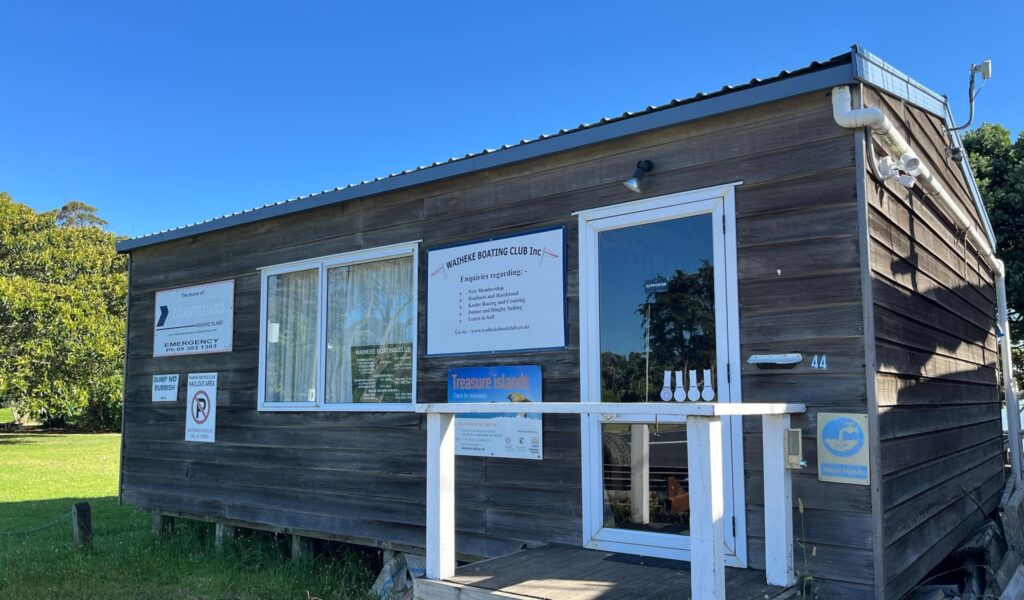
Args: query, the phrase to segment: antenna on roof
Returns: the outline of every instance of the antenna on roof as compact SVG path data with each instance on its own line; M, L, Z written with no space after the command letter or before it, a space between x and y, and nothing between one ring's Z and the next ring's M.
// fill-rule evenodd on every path
M984 86L984 82L991 78L992 74L992 60L985 60L978 64L972 64L970 70L969 95L969 119L965 124L958 127L947 128L947 131L958 131L969 127L974 118L974 101L978 94ZM980 72L983 82L981 87L975 92L975 78Z

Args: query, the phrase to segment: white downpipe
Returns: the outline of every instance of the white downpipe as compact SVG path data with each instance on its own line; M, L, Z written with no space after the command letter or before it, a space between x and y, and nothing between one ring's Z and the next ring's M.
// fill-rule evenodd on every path
M1002 261L995 256L993 248L996 243L984 236L937 180L925 164L880 109L873 107L853 109L849 86L837 86L832 89L833 116L836 123L845 128L867 127L875 134L891 156L900 158L907 173L913 177L927 195L938 200L941 207L965 234L994 274L997 294L997 325L1001 333L1000 348L1012 469L1016 483L1022 483L1021 460L1021 438L1020 411L1013 383L1010 333L1005 286L1005 268Z
M1011 453L1011 464L1016 484L1019 488L1024 478L1021 471L1021 434L1020 411L1014 383L1011 351L1012 345L1008 317L1006 294L1005 277L1001 275L996 278L996 287L998 311L998 326L1001 333L1000 345L1001 361L1006 407L1008 435Z

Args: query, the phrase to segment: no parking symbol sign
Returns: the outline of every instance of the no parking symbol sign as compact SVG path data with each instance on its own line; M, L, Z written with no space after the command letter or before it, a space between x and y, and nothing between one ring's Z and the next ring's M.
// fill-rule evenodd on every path
M185 440L197 442L215 442L216 416L217 373L202 373L196 374L190 373L188 377Z

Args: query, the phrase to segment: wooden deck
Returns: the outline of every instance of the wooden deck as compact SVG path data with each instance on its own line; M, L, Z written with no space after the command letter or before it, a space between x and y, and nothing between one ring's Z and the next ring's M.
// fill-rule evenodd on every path
M493 598L519 598L555 600L602 600L685 599L691 597L689 563L557 545L548 545L466 565L457 569L455 576L443 581L416 580L415 599L420 600L481 600ZM795 589L766 585L764 571L731 568L726 570L726 597L730 600L781 600L795 597Z

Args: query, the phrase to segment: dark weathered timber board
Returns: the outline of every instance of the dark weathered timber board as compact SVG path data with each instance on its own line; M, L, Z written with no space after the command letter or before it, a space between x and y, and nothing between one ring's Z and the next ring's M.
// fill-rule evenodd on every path
M817 473L809 469L799 470L792 473L794 505L799 498L807 509L830 510L857 513L871 513L871 499L868 486L855 486L823 482L819 482ZM752 510L763 510L763 474L758 471L746 471L745 486L747 501Z
M794 553L794 565L798 580L805 575L816 580L828 580L859 584L873 581L873 552L853 548L817 543L804 546L796 545ZM749 564L751 568L764 569L764 538L750 536L748 540L748 551L751 558ZM794 521L794 538L799 539L799 521Z
M1003 445L1001 440L989 439L977 445L965 448L936 460L920 464L884 478L882 484L882 493L883 503L888 507L896 507L918 495L926 494L939 482L960 476L967 471L981 469L993 462L1002 462Z
M414 506L423 493L425 437L422 418L410 414L264 413L256 412L260 267L420 238L421 249L554 225L566 226L569 345L565 351L461 357L425 357L425 262L421 253L417 388L420 400L443 400L448 367L501 363L540 364L545 372L545 398L574 401L579 395L577 223L571 212L633 200L619 182L640 157L654 160L659 167L646 180L646 197L741 180L737 198L741 355L794 347L803 352L829 352L831 370L766 373L744 369L741 384L747 401L807 402L812 412L793 421L806 429L809 446L818 409L864 409L863 341L859 260L855 235L856 193L852 135L832 122L828 97L822 93L545 159L133 251L125 469L126 499L144 506L247 523L416 546L422 544L422 509ZM578 418L546 417L544 462L462 458L457 461L459 552L552 541L578 544L581 534ZM151 355L154 296L156 290L230 278L236 281L234 353L153 359ZM797 475L797 490L813 513L814 538L835 551L806 565L816 577L849 580L841 556L869 566L861 529L851 543L823 525L832 511L845 520L870 512L870 502L858 489L840 497L840 491L807 473ZM155 406L148 401L151 374L214 371L220 372L218 442L209 446L183 443L184 382L177 403ZM760 433L747 432L747 480L760 482ZM763 544L751 543L751 561L763 564ZM761 490L750 495L750 510L759 510ZM351 511L341 510L350 497ZM751 529L764 527L754 518Z
M868 172L864 174L867 193L875 343L878 371L876 378L882 472L882 530L885 597L899 597L945 556L984 517L977 504L990 507L1002 484L1001 430L995 368L998 358L994 328L995 300L992 274L932 200L889 182L879 182ZM865 102L886 112L960 206L980 227L981 220L960 169L942 155L948 141L938 119L882 93L865 88Z
M898 346L889 342L878 339L876 346L876 353L880 372L896 374L916 373L920 376L983 385L995 381L995 372L994 365L977 365L968 361L939 354L933 354Z
M965 490L976 490L995 477L1001 479L1004 466L988 462L977 468L971 470L931 488L924 494L883 513L884 542L888 545L896 542L930 518L953 503L961 500L965 495Z
M976 342L968 338L960 337L931 323L923 322L915 315L910 315L876 304L875 309L875 331L878 338L914 349L960 359L977 365L994 367L998 359L997 350L981 345L989 342L990 337L986 335Z
M879 439L883 440L896 439L900 437L915 435L950 429L956 429L980 423L1000 420L1000 406L995 403L983 403L985 404L949 405L938 405L927 411L922 411L916 405L887 407L881 411L885 416L880 423Z
M903 232L893 228L887 228L886 220L876 212L872 211L868 220L878 223L873 229L872 241L885 246L892 256L891 268L894 273L901 274L907 271L924 273L932 280L946 288L986 315L991 304L994 287L980 288L970 277L973 273L966 266L962 256L951 256L930 252L921 240L912 238Z
M831 507L823 509L810 508L806 507L802 515L797 508L793 508L794 538L798 543L813 544L830 544L836 542L836 531L841 530L846 537L844 541L846 546L870 551L872 547L873 531L870 511L844 512ZM763 510L758 510L752 507L747 513L748 526L752 532L757 532L759 537L763 537L765 517ZM824 484L835 486L843 484ZM794 492L794 498L798 497Z
M994 282L991 270L969 246L965 249L962 238L948 236L949 224L938 217L935 201L929 198L921 198L906 188L888 181L883 184L874 183L873 192L870 196L870 215L879 214L885 223L884 231L899 231L910 238L925 251L931 252L937 256L943 256L948 264L958 265L960 273L972 283L980 287L989 286Z
M984 403L999 403L998 389L988 384L981 385L923 377L909 374L898 374L878 373L879 406L910 405L969 404Z
M937 280L934 276L934 272L918 269L914 261L908 261L873 239L871 243L871 266L877 278L889 285L895 285L919 295L960 314L962 318L966 319L983 329L991 323L994 317L975 303L964 299L955 288L963 284L963 279L959 278L948 269Z
M645 183L657 181L656 176L672 169L692 169L710 163L721 163L737 157L759 154L845 134L833 122L823 94L813 94L762 109L739 112L635 137L502 168L381 195L368 202L350 202L316 210L316 214L325 217L326 222L311 223L307 214L296 214L245 226L248 236L214 241L208 236L196 236L135 252L141 258L154 254L138 272L139 277L169 267L193 267L210 260L266 248L280 249L296 244L336 238L423 220L437 221L478 212L490 214L527 199L549 203L556 198L563 204L566 196L621 184L623 172L631 172L640 153L660 165Z
M999 419L956 428L909 437L902 437L881 442L883 476L950 454L960 449L979 444L994 438L1001 438L1002 430ZM922 460L921 456L928 456L928 460Z
M319 256L416 239L424 219L431 222L439 244L451 243L470 234L464 226L466 219L484 214L501 228L512 229L534 222L561 218L565 207L572 211L623 201L622 175L623 169L612 156L601 160L573 164L545 173L530 174L527 181L514 181L501 184L517 188L498 192L494 186L485 184L476 193L498 199L468 210L460 210L442 198L437 200L444 209L415 220L402 219L396 223L381 222L377 228L359 228L358 220L347 220L342 216L324 219L335 226L308 224L299 214L287 217L299 231L277 231L273 235L226 239L224 245L209 247L205 243L181 255L180 263L198 276L211 271L209 261L222 257L241 260L252 269L311 256ZM845 137L831 122L830 114L819 112L813 117L817 122L816 134L803 139L783 122L771 124L763 133L774 141L766 145L744 129L726 133L710 147L707 142L684 139L668 145L645 147L643 156L662 166L645 180L645 188L653 195L730 181L742 172L744 183L770 182L782 176L806 174L812 171L795 159L814 160L813 153L829 153L828 159L820 158L815 162L830 168L844 167L846 155L841 149ZM136 278L140 286L160 285L166 276L163 270L141 269ZM462 197L474 195L471 188L459 192ZM672 189L659 190L668 183Z
M984 519L984 515L991 514L996 508L1002 493L1003 484L1000 478L993 478L986 485L971 492L974 498L965 497L928 521L923 528L925 533L912 536L906 536L894 545L886 548L886 554L900 560L887 573L885 588L885 597L899 597L914 586L937 564L958 546ZM902 544L912 539L913 546Z

